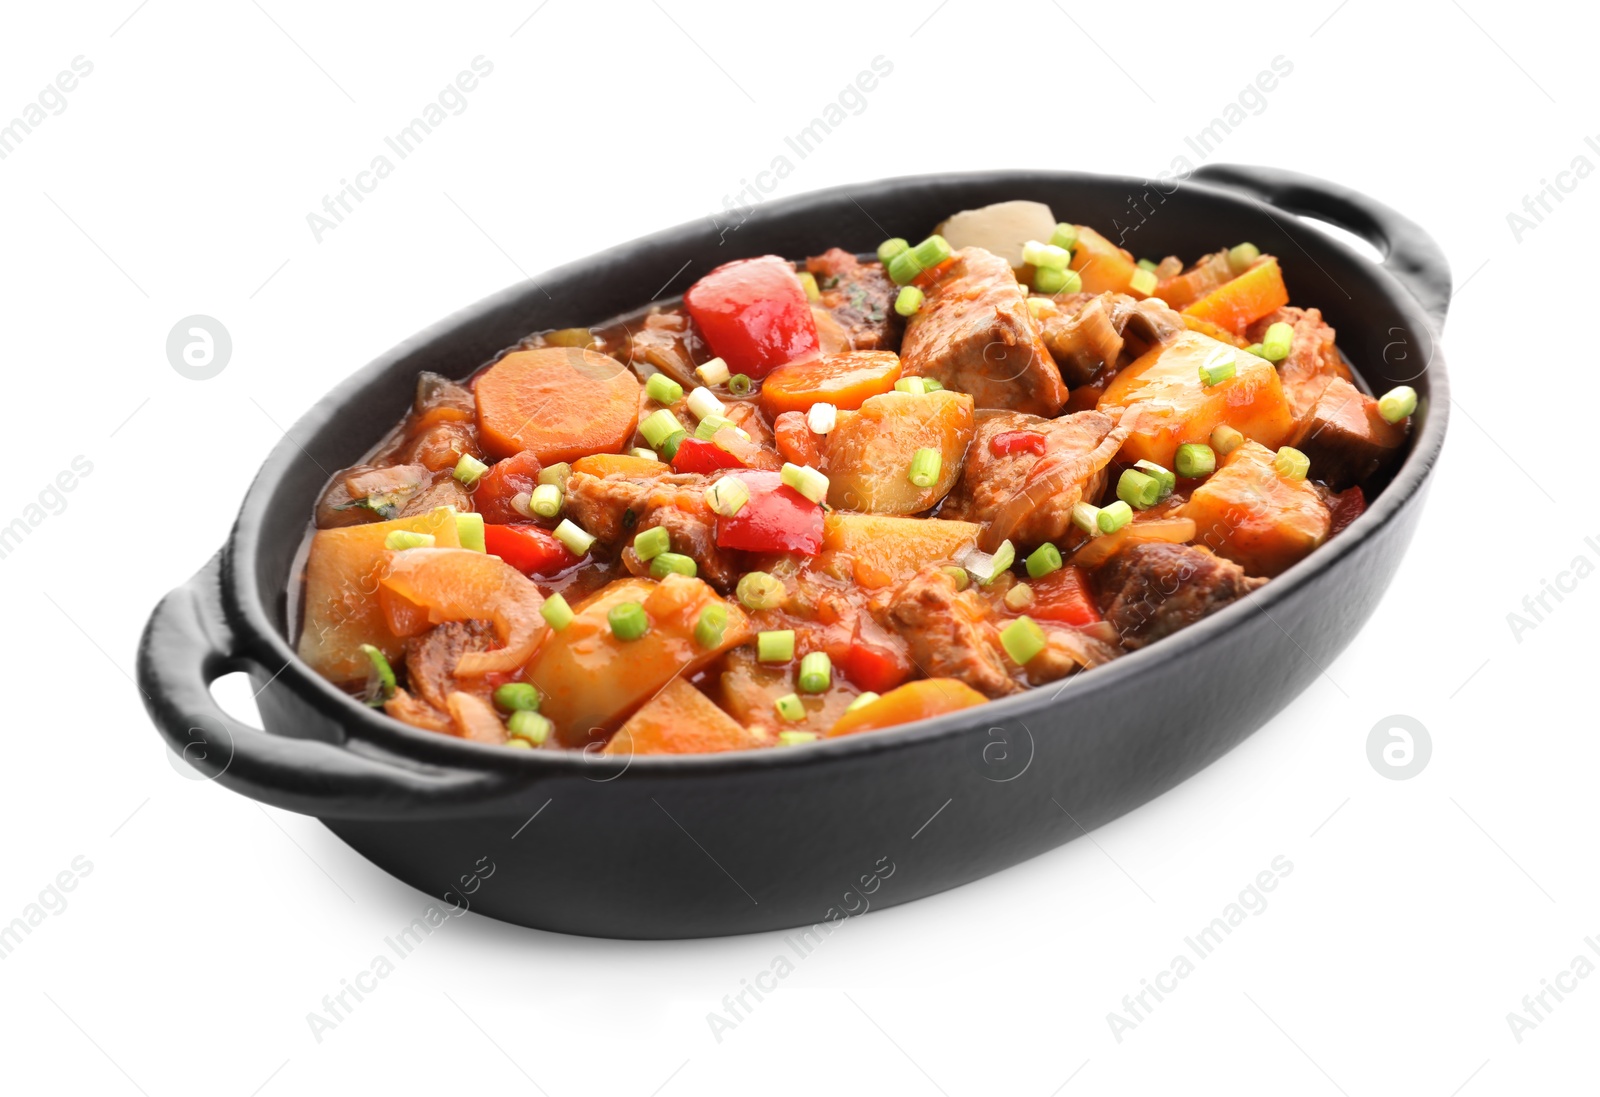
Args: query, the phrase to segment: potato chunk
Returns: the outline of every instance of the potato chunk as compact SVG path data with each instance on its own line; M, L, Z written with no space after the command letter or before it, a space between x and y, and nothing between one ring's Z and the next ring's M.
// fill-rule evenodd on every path
M1279 574L1327 540L1332 516L1316 487L1309 480L1292 480L1279 476L1274 468L1275 452L1255 442L1246 442L1222 460L1221 467L1195 491L1180 513L1196 522L1196 541L1242 566L1249 575L1271 577Z
M1180 444L1207 442L1217 426L1228 425L1272 450L1286 443L1295 426L1276 370L1271 362L1196 332L1183 332L1163 346L1151 350L1114 376L1099 400L1098 408L1127 407L1131 412L1121 423L1131 431L1119 454L1126 463L1147 459L1170 469ZM1207 387L1200 378L1200 366L1232 356L1237 368L1234 377Z
M745 749L766 745L762 739L739 724L731 716L692 685L679 678L669 683L626 722L603 748L602 754L629 757L633 755L703 753Z
M920 395L892 391L867 399L856 412L841 411L827 441L823 469L830 477L828 501L834 508L880 514L912 514L929 509L946 495L958 479L975 430L973 398L967 394L942 390ZM918 487L908 479L914 454L921 448L931 448L941 454L938 479L930 487Z
M983 527L971 522L855 514L831 513L825 517L823 551L816 566L831 573L841 572L846 561L856 582L868 588L882 587L915 574L929 563L951 562L976 544Z

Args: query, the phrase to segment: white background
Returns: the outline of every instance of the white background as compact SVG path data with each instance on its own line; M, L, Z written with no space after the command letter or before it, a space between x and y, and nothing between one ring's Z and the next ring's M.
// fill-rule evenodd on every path
M1596 165L1592 24L1476 1L1114 6L966 0L759 6L517 0L475 5L121 2L13 7L0 40L0 121L13 116L79 54L94 70L0 165L8 458L0 525L18 516L80 454L93 471L0 567L6 609L6 750L0 772L0 923L17 916L78 856L93 868L0 966L0 1085L9 1090L168 1094L389 1092L1067 1094L1178 1092L1467 1094L1593 1091L1600 977L1589 977L1518 1043L1506 1018L1600 936L1592 689L1600 579L1587 577L1519 638L1507 617L1582 556L1600 563L1592 406L1600 396L1588 323L1600 180L1585 179L1520 243L1506 215L1583 153ZM313 820L264 808L171 767L128 677L148 609L212 555L261 459L313 401L347 373L434 319L523 277L619 241L716 211L878 54L894 71L773 195L902 173L1010 166L1156 174L1278 54L1295 68L1211 159L1290 166L1362 189L1421 221L1449 253L1458 286L1445 341L1457 403L1424 523L1391 591L1361 636L1300 699L1230 756L1157 802L1035 861L947 894L851 921L720 1043L705 1016L772 961L777 935L652 945L560 937L466 916L431 937L338 1028L314 1040L306 1019L428 903L351 852ZM305 217L479 54L494 74L340 226L317 243ZM1119 1043L1105 1020L1279 854L1295 867L1255 915ZM181 379L163 351L172 324L194 312L217 316L233 334L233 360L213 381ZM1397 712L1424 722L1434 751L1421 775L1396 782L1368 764L1368 732Z

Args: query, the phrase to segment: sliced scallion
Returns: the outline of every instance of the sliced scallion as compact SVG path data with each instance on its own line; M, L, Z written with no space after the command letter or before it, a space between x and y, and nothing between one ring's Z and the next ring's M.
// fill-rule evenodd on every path
M747 374L739 373L731 376L728 380L728 388L731 394L737 396L747 395L752 389L753 383L751 378Z
M1241 432L1230 426L1223 424L1214 429L1211 436L1211 447L1217 454L1225 456L1234 450L1245 441L1245 437Z
M949 243L941 236L936 234L929 237L914 247L909 248L892 257L885 266L892 281L902 286L910 283L925 271L937 266L951 256L952 252Z
M1259 248L1251 242L1244 242L1229 249L1227 256L1227 261L1231 272L1235 275L1241 274L1251 266L1260 256Z
M1136 264L1139 269L1153 273L1157 270L1157 263L1147 258L1140 258Z
M872 691L866 691L854 698L844 711L849 712L861 708L879 699L880 694Z
M940 475L942 459L940 452L932 448L922 448L915 451L908 473L908 479L915 486L922 488L930 488L937 483Z
M723 641L729 617L727 606L719 602L705 607L701 612L697 621L694 634L697 645L704 649L711 650L720 647Z
M384 540L384 548L391 551L402 551L413 548L432 547L436 544L435 535L398 529L389 531Z
M1392 424L1400 424L1415 412L1418 405L1418 395L1411 386L1400 386L1391 390L1379 399L1378 404L1379 411L1384 420Z
M719 357L710 360L696 368L695 373L701 380L703 384L708 386L722 384L729 379L730 371L724 360Z
M360 649L372 665L370 679L374 684L373 695L374 703L387 700L394 695L397 686L395 674L385 654L373 644L361 644Z
M645 386L647 396L656 402L665 405L672 404L683 397L683 390L682 386L662 373L657 373L650 376Z
M1052 543L1046 542L1036 548L1026 559L1025 564L1028 575L1032 578L1039 579L1060 569L1064 565L1060 550Z
M778 733L778 741L780 746L800 746L818 741L820 737L819 733L806 731L790 730L783 730Z
M454 478L468 488L475 487L481 477L490 468L487 464L470 454L462 454L452 473Z
M1039 269L1051 268L1056 269L1065 269L1070 261L1070 251L1058 245L1032 240L1025 242L1022 252L1024 263Z
M1106 534L1114 533L1126 526L1132 519L1132 507L1126 502L1120 499L1100 509L1097 515L1097 522L1100 532Z
M659 455L655 450L642 447L635 447L630 450L630 455L644 460L655 461L659 461Z
M652 413L639 423L639 433L644 436L651 446L660 449L665 440L674 433L681 432L685 429L672 411L664 408Z
M689 436L685 430L677 430L666 437L657 447L662 458L669 462L675 458L681 443Z
M1277 451L1274 461L1274 467L1279 476L1290 481L1304 481L1309 470L1309 458L1302 451L1286 445Z
M1191 479L1210 475L1215 470L1216 456L1212 447L1203 443L1187 443L1179 446L1175 455L1176 474Z
M710 414L701 419L694 433L696 440L709 441L713 439L718 431L733 427L732 421L718 414Z
M554 631L561 631L571 623L575 615L562 594L556 592L546 599L541 607L541 615Z
M797 681L798 689L803 693L816 694L826 692L831 685L831 676L832 670L830 657L824 652L808 652L801 660Z
M748 486L742 479L732 476L724 476L711 484L704 492L704 497L712 512L724 517L733 517L749 501L750 495Z
M885 241L878 246L876 254L880 263L887 263L897 255L909 249L909 242L903 238L892 238Z
M542 468L538 475L538 484L551 484L559 487L563 486L571 474L571 465L566 462L561 462Z
M1134 292L1146 296L1153 294L1157 286L1158 281L1153 270L1140 268L1135 270L1129 281L1129 287Z
M763 571L751 571L741 577L736 587L735 594L742 605L751 610L771 609L781 607L786 599L786 589L783 583L772 575Z
M1130 467L1122 473L1117 486L1117 495L1120 500L1138 509L1147 509L1155 505L1160 499L1161 486L1158 479Z
M1292 347L1294 332L1292 325L1280 321L1269 325L1261 344L1262 348L1261 356L1272 362L1279 362L1287 357Z
M1001 575L1006 573L1013 565L1015 561L1015 549L1010 539L1005 539L992 555L990 562L991 569L987 577L981 579L981 585L989 586Z
M1265 358L1265 349L1262 343L1257 342L1250 345L1246 348L1246 352L1257 357Z
M1079 502L1072 507L1071 518L1073 523L1079 530L1092 536L1100 533L1098 519L1100 512L1100 508L1086 502Z
M486 552L484 529L485 524L482 514L475 512L454 512L454 521L458 540L462 548L478 552Z
M1067 223L1058 223L1049 242L1053 245L1070 251L1076 247L1078 239L1078 230L1075 225Z
M785 630L770 630L759 632L757 638L758 661L764 663L780 663L792 660L795 646L795 632L791 629Z
M607 620L613 635L618 639L624 641L634 641L644 636L649 631L649 618L640 602L623 602L611 608L607 614Z
M540 693L536 687L526 682L511 682L499 686L493 693L494 703L503 710L508 712L523 711L537 711L541 701Z
M894 385L895 391L915 395L923 395L927 392L924 378L918 376L899 378Z
M697 564L691 556L673 552L661 552L650 561L650 573L653 578L664 579L670 574L680 574L691 578L697 576Z
M1019 665L1024 665L1034 658L1048 646L1046 638L1040 626L1027 616L1020 616L1003 629L1000 634L1002 645L1013 661Z
M1176 485L1176 478L1173 472L1158 464L1147 460L1140 460L1135 462L1134 467L1157 481L1160 489L1158 497L1158 502L1170 496Z
M1024 609L1034 601L1034 594L1031 586L1023 581L1013 585L1006 593L1003 600L1006 607L1014 612Z
M530 508L536 516L548 518L556 516L563 507L563 494L561 489L553 484L539 484L530 497Z
M726 412L726 407L722 401L706 387L698 387L689 393L687 406L690 412L697 418L702 420L710 416L723 416Z
M1235 376L1237 369L1236 357L1226 348L1220 348L1197 368L1201 382L1206 387L1214 387Z
M641 561L649 561L670 549L670 533L665 527L655 526L637 533L633 541L633 548L636 555Z
M913 285L907 285L900 289L894 303L894 309L897 314L903 317L909 317L918 312L924 301L924 294L921 289Z
M512 713L507 722L507 731L516 740L523 741L534 746L539 746L546 742L554 727L553 723L550 719L535 711L521 710Z
M1064 292L1076 292L1081 283L1081 279L1077 272L1062 268L1037 268L1032 288L1043 294L1052 295Z
M826 498L829 487L829 478L819 471L808 466L800 466L786 462L781 469L781 479L783 484L798 492L813 503L821 504Z
M814 302L820 299L820 291L814 275L808 271L798 272L797 277L808 301Z
M957 592L965 590L970 584L970 577L965 568L953 565L944 566L941 570L952 579Z
M568 519L562 519L552 534L577 556L586 555L595 542L595 537Z
M798 722L805 719L806 713L803 703L797 693L791 693L779 698L774 702L775 709L781 718L790 722Z

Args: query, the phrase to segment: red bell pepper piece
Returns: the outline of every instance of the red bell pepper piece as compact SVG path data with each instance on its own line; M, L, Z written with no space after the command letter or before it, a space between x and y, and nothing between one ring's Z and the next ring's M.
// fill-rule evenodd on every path
M481 478L473 491L474 508L483 515L485 523L513 523L526 520L526 516L519 513L512 507L511 501L519 493L531 493L537 485L541 466L537 457L530 451L524 451L494 463Z
M740 478L749 490L750 498L733 517L719 517L717 521L717 543L720 547L759 552L796 552L813 556L820 550L823 534L823 509L783 483L779 472L748 470L727 474Z
M686 438L680 442L679 447L671 462L673 469L679 473L707 473L723 469L741 469L745 467L739 459L711 441L693 438Z
M508 564L525 574L547 576L554 575L579 563L582 558L575 555L549 532L531 523L486 524L484 528L485 547L488 554L498 556Z
M1046 620L1076 627L1085 627L1099 623L1102 619L1083 570L1076 566L1068 565L1039 579L1030 581L1033 597L1026 610L1027 615L1038 620Z
M905 682L911 676L910 658L864 613L858 620L850 646L841 664L841 668L848 679L862 690L883 693Z
M1341 532L1363 514L1366 508L1366 499L1360 486L1353 486L1335 496L1332 502L1332 513L1329 537Z
M715 354L721 357L733 373L743 373L757 380L778 366L819 356L820 343L810 305L790 263L772 255L736 261L717 267L690 287L684 297L685 305Z
M991 438L991 450L995 456L1003 456L1021 452L1028 452L1042 456L1046 451L1046 440L1044 435L1031 431L1011 431L997 434Z

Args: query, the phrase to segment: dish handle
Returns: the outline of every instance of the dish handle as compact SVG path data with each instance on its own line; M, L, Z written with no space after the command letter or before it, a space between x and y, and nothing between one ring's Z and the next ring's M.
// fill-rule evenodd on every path
M1231 164L1212 164L1199 167L1190 177L1197 181L1241 192L1279 210L1326 220L1364 239L1383 255L1382 266L1415 298L1429 316L1438 332L1442 332L1452 293L1452 279L1448 263L1438 244L1420 226L1391 208L1349 188L1308 175L1274 168Z
M506 778L469 770L422 767L378 755L366 744L344 744L268 733L229 716L211 695L209 684L226 673L255 670L264 677L274 673L242 650L224 612L221 584L223 561L221 552L185 584L169 593L155 608L142 636L137 661L137 678L149 714L171 750L199 774L267 804L308 815L327 817L384 817L403 813L412 818L450 813L455 808L482 808L485 802L510 790Z

